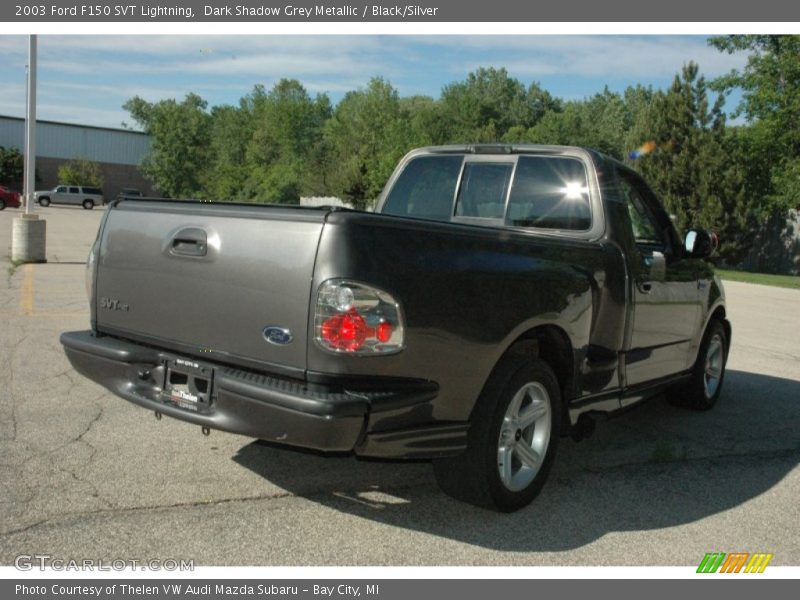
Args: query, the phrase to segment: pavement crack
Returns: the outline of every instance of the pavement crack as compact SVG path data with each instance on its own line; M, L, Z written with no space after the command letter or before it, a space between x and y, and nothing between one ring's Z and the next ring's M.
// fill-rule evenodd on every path
M10 530L6 532L0 533L0 539L15 534L24 533L32 529L34 529L44 524L51 522L54 519L44 519L25 526Z
M7 362L9 375L8 386L10 402L9 401L12 430L11 435L11 441L16 441L18 426L16 410L16 395L14 390L14 386L16 375L16 371L14 367L14 360L19 349L24 342L26 338L23 334L13 345L10 349Z
M105 407L102 404L98 406L98 411L96 415L92 418L85 428L73 441L78 442L85 442L95 453L96 450L91 444L83 439L101 418L105 411Z
M255 495L237 498L226 498L211 500L206 500L149 505L124 508L106 508L84 511L68 512L24 526L0 532L0 540L16 534L23 533L46 524L55 523L78 517L79 518L107 514L131 514L140 512L223 505L225 504L266 500L276 500L296 496L292 492L285 491L276 493Z

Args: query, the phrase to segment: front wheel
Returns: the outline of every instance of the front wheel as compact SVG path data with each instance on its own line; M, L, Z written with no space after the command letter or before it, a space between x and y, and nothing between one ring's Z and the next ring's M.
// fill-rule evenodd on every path
M6 207L6 202L4 199L0 199L0 211L4 210Z
M540 492L550 471L555 455L561 420L561 396L557 380L550 366L542 360L513 356L505 359L483 391L471 418L467 449L462 455L434 461L434 473L441 488L451 496L472 504L505 512L517 510L529 504Z
M50 199L46 197L42 198L40 198L38 202L41 207L48 207L50 204Z
M94 208L94 203L91 199L87 199L83 201L83 208L89 210Z
M721 393L727 359L728 345L725 329L720 321L715 319L709 323L699 350L697 359L692 371L690 380L683 386L679 387L672 392L672 399L675 404L697 410L709 410L715 405Z

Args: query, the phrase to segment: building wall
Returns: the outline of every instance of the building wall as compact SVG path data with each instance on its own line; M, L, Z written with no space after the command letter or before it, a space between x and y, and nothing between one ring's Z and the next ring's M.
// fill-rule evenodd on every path
M36 137L36 156L68 160L85 158L95 162L100 162L138 166L150 148L150 137L143 133L134 131L69 124L37 120ZM0 146L16 148L23 152L25 137L25 119L0 116Z
M103 189L106 199L112 199L124 188L140 189L146 195L159 195L138 168L150 147L150 137L144 133L120 129L104 128L37 120L36 137L36 168L39 179L36 184L36 190L51 189L59 184L57 173L59 166L69 161L81 158L96 162L100 167L104 182ZM24 151L25 131L24 119L12 117L0 116L0 146Z
M757 235L750 253L740 267L746 270L759 272L800 275L800 212L792 209L785 218L774 218L769 220Z

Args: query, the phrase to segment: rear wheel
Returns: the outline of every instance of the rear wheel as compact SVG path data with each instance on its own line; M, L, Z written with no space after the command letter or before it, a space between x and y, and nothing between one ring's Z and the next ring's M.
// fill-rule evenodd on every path
M560 430L561 398L557 380L550 366L541 360L512 355L503 361L482 393L471 419L467 450L460 456L434 460L434 471L440 487L448 494L460 500L483 507L508 512L523 508L538 495L548 475L554 459Z
M709 410L715 405L721 393L724 379L727 356L728 344L725 330L721 322L715 319L710 322L705 333L689 382L672 392L672 400L678 405L697 410Z
M83 201L83 208L89 210L94 208L94 203L91 199L87 199Z
M47 197L43 197L38 200L39 205L42 207L46 207L50 205L50 199Z

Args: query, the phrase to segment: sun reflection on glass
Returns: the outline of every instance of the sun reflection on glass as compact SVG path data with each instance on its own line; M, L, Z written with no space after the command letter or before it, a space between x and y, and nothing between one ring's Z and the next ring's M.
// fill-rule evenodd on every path
M580 182L567 182L564 187L559 191L568 199L580 199L583 195L588 193L588 188Z

